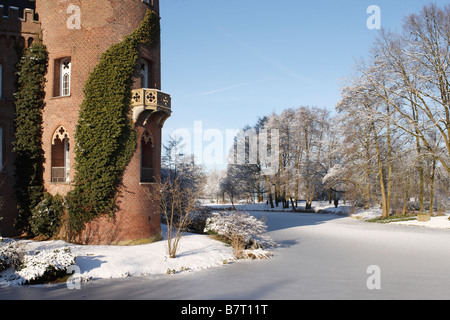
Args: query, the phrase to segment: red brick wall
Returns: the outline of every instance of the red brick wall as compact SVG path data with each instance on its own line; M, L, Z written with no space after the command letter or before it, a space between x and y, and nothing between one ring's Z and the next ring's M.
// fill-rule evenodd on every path
M136 124L138 143L137 149L125 171L117 203L118 209L113 219L106 217L102 217L88 224L78 241L85 244L120 244L129 241L146 239L150 240L155 237L158 237L161 231L160 226L160 212L159 203L151 200L150 189L157 186L154 184L140 184L141 156L141 139L142 135L147 128L152 133L155 143L154 154L155 160L155 175L159 176L161 169L161 129L157 125L157 115L153 114L150 118L146 126L142 123L146 115L142 115Z
M101 54L113 44L118 43L126 36L138 28L149 6L138 0L93 0L49 1L37 0L36 9L39 14L42 26L43 39L49 51L49 68L46 91L47 96L44 118L43 146L46 158L44 178L46 189L53 194L59 193L64 195L71 189L69 184L51 182L51 149L53 133L63 125L70 135L70 162L71 166L70 175L72 181L74 176L74 138L80 105L83 100L83 87L90 73L97 64ZM117 205L119 209L114 218L102 217L88 224L86 229L78 240L82 243L101 244L123 243L128 241L152 238L160 233L159 205L150 203L146 186L140 185L140 142L138 138L138 148L123 176L123 184ZM55 94L58 83L58 59L71 57L71 95L67 97L59 97ZM160 48L152 49L143 46L140 50L142 58L153 63L152 77L155 88L160 88ZM66 22L73 13L67 13L68 5L74 5L80 7L81 29L69 29ZM161 130L152 129L156 138L155 142L155 154L160 170ZM139 69L137 65L134 81L136 88L140 88ZM143 130L138 123L137 128L139 139Z
M14 136L13 127L14 111L13 94L16 90L15 85L15 66L17 59L14 47L17 43L27 47L40 33L49 53L49 67L46 90L46 106L44 112L43 148L46 157L44 179L46 189L53 194L59 193L64 195L72 188L67 183L51 183L51 155L53 134L61 125L68 131L70 142L70 179L74 178L74 139L79 110L83 97L83 87L90 73L97 64L101 54L114 44L119 42L138 27L149 7L140 0L86 0L56 1L36 0L36 10L40 18L40 23L33 21L32 11L24 14L25 20L19 21L14 11L7 20L2 17L8 13L0 13L0 61L3 65L3 98L0 102L0 125L3 129L3 137L6 165L4 172L0 173L0 181L4 181L0 193L7 201L2 210L3 220L0 224L3 236L13 236L16 232L12 226L17 213L14 195L14 155L11 150L11 144ZM123 177L123 184L118 202L118 211L113 219L102 217L89 224L79 240L84 243L109 244L152 238L160 234L159 204L149 201L148 190L152 185L140 185L140 138L145 128L141 122L136 125L138 136L138 148ZM152 48L140 47L140 58L148 61L152 66L150 78L152 87L161 89L160 48ZM59 59L71 56L72 67L71 74L71 95L67 97L59 97ZM154 136L155 142L154 156L155 172L160 173L161 143L161 130L158 124L158 116L154 115L147 124ZM80 7L81 29L71 29L67 27L67 21L74 12L68 12L69 4ZM139 67L137 66L135 74L135 88L140 88ZM159 12L159 0L153 0L150 8Z
M60 1L56 2L37 0L36 9L39 14L42 26L43 39L49 51L49 72L47 78L48 82L46 89L47 100L44 115L44 129L43 138L45 155L50 159L52 137L55 130L61 125L65 127L71 137L71 146L74 146L73 140L78 119L79 108L83 100L83 87L90 73L97 64L102 53L108 49L111 45L122 41L124 37L134 31L140 24L149 6L138 0L123 1L119 0L87 0ZM71 73L71 95L67 97L58 97L56 88L60 85L57 75L59 71L58 60L65 57L71 57L72 68ZM45 164L44 180L47 188L51 193L58 193L65 194L70 188L65 185L51 183L51 164L49 160ZM71 29L67 28L67 22L73 13L67 13L68 5L74 5L80 7L81 29ZM155 50L144 50L159 66L159 47ZM74 175L74 153L72 148L70 154L70 162L71 166L70 175L72 180Z

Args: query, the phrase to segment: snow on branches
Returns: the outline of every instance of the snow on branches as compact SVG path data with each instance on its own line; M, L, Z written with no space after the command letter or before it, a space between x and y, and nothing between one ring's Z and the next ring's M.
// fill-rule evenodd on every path
M205 232L218 235L231 244L235 250L235 255L239 258L250 258L254 259L267 258L271 254L261 249L277 245L266 233L267 231L267 225L262 221L247 213L236 211L224 211L222 212L213 213L206 223ZM258 250L245 250L249 248L256 249Z
M70 248L65 247L60 249L39 251L34 253L25 254L25 249L15 242L0 245L0 271L11 269L12 273L8 276L7 283L15 285L22 285L40 281L44 282L54 280L61 276L66 274L67 270L70 266L75 265L76 256L71 252Z

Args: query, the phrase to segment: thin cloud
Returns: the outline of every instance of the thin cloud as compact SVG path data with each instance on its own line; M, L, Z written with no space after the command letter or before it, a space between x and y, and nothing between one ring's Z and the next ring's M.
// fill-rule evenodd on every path
M215 94L231 90L237 88L258 84L270 80L265 78L266 79L256 80L258 81L246 82L237 84L226 87L208 91L186 96L189 97L206 96Z

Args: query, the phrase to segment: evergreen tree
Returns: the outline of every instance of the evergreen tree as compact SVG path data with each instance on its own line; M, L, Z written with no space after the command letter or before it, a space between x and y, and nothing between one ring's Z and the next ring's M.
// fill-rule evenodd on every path
M36 42L23 52L17 67L18 73L18 92L16 93L15 138L13 145L13 150L16 155L15 167L16 185L16 193L18 204L18 217L16 221L16 228L21 231L30 232L29 222L28 220L31 215L31 211L43 198L44 191L43 180L43 169L42 126L43 120L42 115L45 104L44 102L45 94L44 88L46 82L45 77L48 66L48 56L46 48L41 42Z

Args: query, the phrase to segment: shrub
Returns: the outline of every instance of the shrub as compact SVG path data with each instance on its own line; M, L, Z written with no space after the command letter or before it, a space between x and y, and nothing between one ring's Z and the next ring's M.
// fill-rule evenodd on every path
M233 246L236 256L239 256L243 250L250 248L262 248L275 245L275 242L266 234L267 230L267 227L264 222L246 213L235 211L223 211L225 212L213 213L206 223L205 232L217 235Z
M10 267L14 267L16 270L14 274L10 276L7 280L10 284L18 285L44 283L53 281L67 274L67 270L70 266L75 264L76 256L74 256L69 248L65 247L60 249L37 252L34 254L23 255L23 252L16 257L20 257L20 262L14 266L10 265ZM11 244L12 246L16 246L18 244Z
M207 220L211 217L212 211L212 209L208 207L198 207L195 211L191 213L191 217L188 225L187 228L189 232L200 234L204 234Z
M19 243L15 242L9 243L0 243L0 272L9 268L12 267L16 269L21 267L23 257L25 252L23 248Z
M175 178L164 182L158 181L157 187L153 188L149 191L149 196L152 201L160 202L161 212L164 220L167 225L167 237L168 251L170 258L176 258L177 251L182 237L187 232L191 213L195 211L196 207L196 200L198 193L195 189L183 187L179 178Z
M61 227L61 220L64 213L64 200L62 196L58 195L53 196L48 193L46 193L43 200L32 210L32 215L30 218L30 222L31 230L34 235L39 235L44 236L50 238L58 234Z

